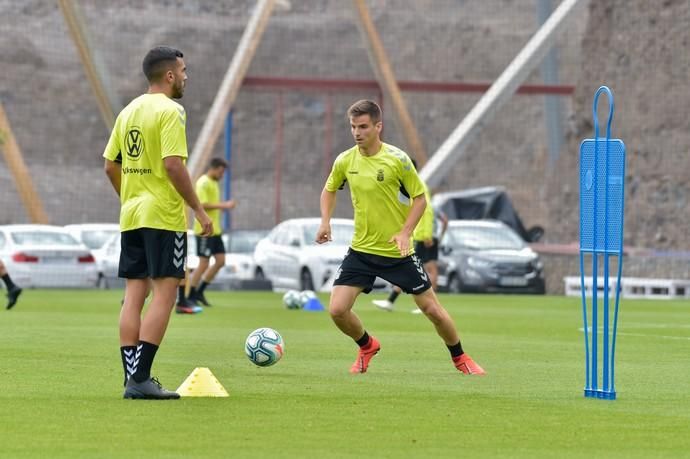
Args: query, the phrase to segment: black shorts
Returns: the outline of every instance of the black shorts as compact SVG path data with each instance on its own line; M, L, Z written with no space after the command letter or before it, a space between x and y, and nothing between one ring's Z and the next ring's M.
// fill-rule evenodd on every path
M393 258L375 255L356 251L350 248L337 273L333 285L342 285L362 287L365 294L372 290L376 276L380 277L399 287L405 292L411 294L419 294L431 288L431 282L419 258L415 255L402 258Z
M185 277L185 266L187 250L187 237L186 232L179 232L157 229L143 228L122 232L121 237L121 250L118 275L122 278L133 279L173 277L181 279Z
M220 235L215 236L206 237L196 236L197 256L207 258L213 255L220 253L225 253L225 249L223 241Z
M424 264L429 262L438 260L438 239L433 237L433 245L430 247L426 247L423 241L415 241L414 249L416 254L422 262Z

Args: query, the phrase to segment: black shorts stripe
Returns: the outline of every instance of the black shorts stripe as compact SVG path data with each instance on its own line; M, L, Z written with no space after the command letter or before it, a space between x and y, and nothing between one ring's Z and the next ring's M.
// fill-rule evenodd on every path
M433 245L430 247L426 247L423 241L415 241L415 253L422 262L422 263L426 263L438 260L438 239L434 237L433 241Z
M398 286L407 293L414 294L419 294L431 288L431 282L419 258L415 255L402 258L390 258L356 251L350 248L339 269L333 285L344 285L361 287L366 294L372 290L376 276Z
M197 256L207 258L213 255L220 253L225 253L225 249L223 241L221 235L206 237L196 236Z
M179 232L157 229L143 228L122 232L121 237L121 249L118 275L122 278L135 279L173 277L181 279L185 277L185 270L187 250L187 238L186 232Z

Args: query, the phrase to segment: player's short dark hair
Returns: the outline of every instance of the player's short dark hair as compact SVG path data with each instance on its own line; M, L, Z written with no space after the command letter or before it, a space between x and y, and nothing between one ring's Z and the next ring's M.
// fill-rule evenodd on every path
M381 109L377 103L373 101L369 100L359 100L352 105L348 110L348 117L355 117L365 115L369 115L373 123L375 124L381 121Z
M215 157L217 158L214 158L210 161L209 168L215 169L216 168L222 167L226 169L228 168L228 164L227 161L221 158Z
M149 82L154 82L159 80L164 74L177 60L177 58L183 58L184 56L182 52L174 48L163 46L159 46L150 50L146 55L142 63L143 72Z

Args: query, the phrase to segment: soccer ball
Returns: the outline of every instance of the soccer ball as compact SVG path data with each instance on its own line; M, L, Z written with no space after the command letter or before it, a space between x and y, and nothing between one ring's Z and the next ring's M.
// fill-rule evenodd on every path
M301 295L298 291L294 290L288 290L283 297L283 302L284 306L288 309L297 309L301 308L303 304L301 301Z
M300 293L299 296L301 307L303 307L312 299L317 298L316 294L314 291L310 290L305 290Z
M250 361L258 366L265 367L270 366L278 362L284 354L284 343L280 334L276 331L270 328L260 328L250 333L245 342L245 352Z

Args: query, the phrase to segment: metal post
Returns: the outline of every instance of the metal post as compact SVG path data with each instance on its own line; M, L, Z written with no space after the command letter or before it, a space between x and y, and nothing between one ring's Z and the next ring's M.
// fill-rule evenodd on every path
M545 121L547 133L549 156L549 168L553 167L559 156L563 138L561 106L559 96L553 95L545 95ZM558 62L558 55L556 47L552 47L550 51L546 54L541 66L541 73L544 84L549 85L559 85ZM552 0L538 0L537 5L537 14L539 25L543 25L551 14L552 10Z
M224 136L225 138L225 159L228 164L228 170L224 177L224 196L223 200L227 200L231 199L231 183L232 169L230 166L231 162L232 144L233 114L232 109L228 114L226 119ZM223 212L223 231L229 231L232 225L231 212Z

